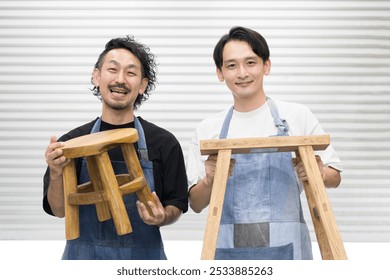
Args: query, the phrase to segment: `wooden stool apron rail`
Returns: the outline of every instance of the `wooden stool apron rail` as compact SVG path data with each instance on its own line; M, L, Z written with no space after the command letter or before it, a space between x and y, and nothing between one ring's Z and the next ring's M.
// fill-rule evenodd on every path
M74 239L80 237L79 218L79 205L95 204L98 218L99 221L106 221L112 217L118 234L121 235L132 232L132 228L130 222L122 196L134 192L137 194L139 200L144 203L151 215L153 215L147 201L154 201L141 167L133 144L138 140L137 130L132 128L124 128L111 130L90 134L75 138L65 142L65 146L62 148L64 157L73 160L63 169L63 179L65 203L65 220L66 240ZM115 175L107 150L119 145L120 146L124 157L129 174L125 174ZM80 185L77 182L76 168L74 159L84 157L86 160L90 182Z
M319 135L317 136L284 136L257 138L244 138L213 140L206 140L200 141L200 149L202 155L218 154L215 175L212 190L207 221L204 238L201 259L214 259L226 187L231 154L261 152L294 152L301 158L307 174L308 181L304 183L304 188L322 258L323 259L348 259L344 247L324 185L315 159L314 150L324 150L330 143L330 139L329 135Z

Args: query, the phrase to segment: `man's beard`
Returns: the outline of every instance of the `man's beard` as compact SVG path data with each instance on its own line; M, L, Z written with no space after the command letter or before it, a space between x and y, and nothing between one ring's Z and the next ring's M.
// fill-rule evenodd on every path
M132 105L130 101L124 102L108 102L104 101L105 104L110 108L118 111L128 109L132 107Z
M119 101L115 101L103 100L104 102L109 108L120 111L120 110L124 110L132 107L133 104L129 101L125 101L121 102ZM109 85L108 88L110 92L112 91L119 90L123 90L125 95L130 94L131 94L131 90L128 88L127 88L125 84L124 84L117 83L113 85Z

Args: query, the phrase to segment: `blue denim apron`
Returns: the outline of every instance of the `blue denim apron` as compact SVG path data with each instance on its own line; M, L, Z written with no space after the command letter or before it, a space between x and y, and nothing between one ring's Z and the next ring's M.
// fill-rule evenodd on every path
M80 237L73 240L67 240L62 259L90 259L137 260L145 260L150 259L155 260L166 259L161 236L158 226L151 226L144 223L139 216L136 205L137 197L135 193L133 193L123 197L133 230L133 232L125 235L118 235L112 219L102 222L98 221L95 205L83 205L79 207L80 225ZM141 159L140 162L145 177L152 192L154 191L153 163L148 160L148 156L145 137L142 126L137 118L134 116L135 127L139 135L138 146L139 155ZM115 174L128 174L128 170L124 161L112 161L112 163ZM81 184L89 181L89 177L85 159L83 158L79 182ZM101 119L99 118L92 128L91 133L95 133L100 131Z
M301 192L292 163L292 157L290 152L281 152L279 153L262 153L236 154L232 156L236 161L232 176L228 179L219 232L215 259L242 260L248 259L267 260L312 259L311 241L308 229L303 217L300 198ZM277 136L288 136L288 127L287 122L279 117L279 113L275 104L271 99L267 98L267 102L277 128ZM233 112L233 106L226 117L220 133L220 139L226 139Z

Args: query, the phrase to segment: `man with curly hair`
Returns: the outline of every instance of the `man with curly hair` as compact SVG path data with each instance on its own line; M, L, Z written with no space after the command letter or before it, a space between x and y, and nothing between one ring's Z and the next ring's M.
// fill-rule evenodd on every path
M43 207L45 212L53 216L64 217L64 196L62 178L63 167L70 161L62 155L63 142L76 137L101 131L120 128L137 128L139 139L135 147L139 154L140 162L157 206L150 204L155 217L149 215L144 204L137 200L135 194L123 196L128 214L134 226L132 233L119 236L116 232L112 219L104 222L99 222L94 205L80 205L80 237L73 240L67 240L62 259L166 259L159 227L170 224L178 220L181 214L186 212L188 207L187 188L187 181L182 150L180 144L173 134L139 117L134 117L134 111L149 97L149 92L155 88L156 78L156 66L155 57L145 45L135 41L133 37L127 36L110 40L99 57L92 74L93 94L102 100L102 112L101 116L90 122L74 129L57 139L52 135L45 156L48 167L44 177L44 186ZM108 152L116 174L127 173L127 169L120 148L116 147ZM79 185L89 181L85 160L80 158L76 162Z

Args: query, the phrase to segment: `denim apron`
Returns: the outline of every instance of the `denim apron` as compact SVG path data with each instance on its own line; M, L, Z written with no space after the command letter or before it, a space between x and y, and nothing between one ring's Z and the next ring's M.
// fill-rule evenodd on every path
M311 243L308 229L303 217L300 198L301 190L297 181L297 177L291 161L292 157L290 152L266 153L236 154L232 156L236 161L232 176L228 179L218 237L215 259L240 260L250 259L255 260L277 260L300 259L312 259ZM271 99L267 98L267 102L278 131L276 136L288 136L288 127L287 122L279 117L279 113L275 104ZM220 133L220 139L226 139L233 112L233 106L226 117Z
M137 197L135 193L132 193L123 197L129 218L133 228L133 232L125 235L118 235L112 219L102 222L98 221L95 205L83 205L79 207L80 225L80 237L73 240L67 240L62 259L86 259L93 260L100 259L129 260L166 259L161 236L158 226L152 226L145 224L139 216L136 205ZM149 186L153 193L154 190L153 163L148 160L148 156L145 137L142 126L135 116L134 121L139 137L138 144L138 150L140 158L140 163ZM129 173L124 161L112 161L112 163L115 174ZM81 184L89 181L89 177L85 159L83 157L79 183ZM99 118L92 128L91 133L95 133L100 131L101 119Z

